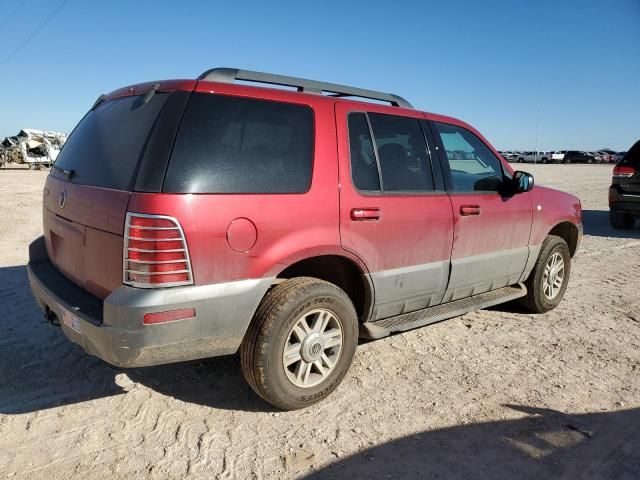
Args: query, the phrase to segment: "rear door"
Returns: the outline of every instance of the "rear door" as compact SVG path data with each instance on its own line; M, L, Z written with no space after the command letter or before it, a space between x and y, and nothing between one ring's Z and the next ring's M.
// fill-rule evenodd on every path
M372 105L365 110L362 105L339 102L336 107L340 173L340 230L342 247L360 257L370 270L375 292L375 306L372 320L379 319L439 304L442 300L447 283L452 242L452 216L451 202L444 189L438 162L434 162L434 152L422 114L403 110L400 116L397 108Z
M176 92L175 94L157 93L144 103L142 95L133 95L110 99L93 108L80 122L62 149L45 184L43 203L43 223L45 240L50 260L65 276L97 297L104 298L122 283L122 255L124 222L130 195L136 181L138 171L146 154L151 154L154 162L169 154L169 148L158 148L164 144L171 146L171 129L163 128L163 115L169 114L177 130L177 118L174 110L183 111L189 92ZM161 163L147 166L147 170L164 172Z
M455 300L517 283L524 270L529 254L529 242L532 220L532 211L529 193L506 196L500 193L500 186L506 177L505 169L501 161L475 133L461 126L440 122L431 122L434 134L439 143L445 182L452 202L454 221L454 239L451 260L451 275L444 298L445 302ZM461 156L453 152L465 152Z

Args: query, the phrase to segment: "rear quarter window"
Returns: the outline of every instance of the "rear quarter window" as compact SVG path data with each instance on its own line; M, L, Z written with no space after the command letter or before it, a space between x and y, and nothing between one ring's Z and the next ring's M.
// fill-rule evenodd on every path
M309 106L246 98L199 93L195 93L190 100L178 133L163 186L163 191L173 193L304 193L310 188L312 175L314 128L313 111Z

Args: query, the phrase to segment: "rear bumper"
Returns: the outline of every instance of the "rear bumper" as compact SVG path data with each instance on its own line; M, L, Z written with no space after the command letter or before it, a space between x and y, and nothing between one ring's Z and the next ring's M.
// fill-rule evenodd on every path
M629 213L635 215L640 215L640 194L629 194L621 193L616 187L610 187L609 194L609 205L611 211Z
M87 353L119 367L137 367L163 364L235 353L239 347L245 332L260 301L272 283L273 278L251 279L210 285L152 289L140 289L123 285L115 290L102 302L68 280L54 268L47 255L43 237L39 237L30 246L30 260L27 269L32 291L41 309L58 320L68 339L84 348ZM195 318L145 326L142 321L145 313L182 309L195 308ZM79 332L62 321L66 312L76 318Z

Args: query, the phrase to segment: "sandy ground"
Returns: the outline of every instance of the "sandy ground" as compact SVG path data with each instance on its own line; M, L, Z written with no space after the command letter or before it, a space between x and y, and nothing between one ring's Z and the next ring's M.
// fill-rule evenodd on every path
M432 326L360 345L350 374L329 400L306 410L287 413L274 411L251 392L241 375L238 358L231 357L123 372L87 355L66 340L60 330L43 323L29 291L25 270L27 243L41 231L41 191L46 172L0 170L0 474L0 478L223 478L629 478L640 478L640 227L628 232L612 231L607 222L607 190L612 166L529 166L539 183L573 192L583 200L585 236L565 298L556 310L538 317L508 306L474 313Z

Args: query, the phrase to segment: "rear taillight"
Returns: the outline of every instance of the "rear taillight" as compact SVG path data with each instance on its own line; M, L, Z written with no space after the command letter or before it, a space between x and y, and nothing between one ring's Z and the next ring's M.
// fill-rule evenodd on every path
M182 228L176 219L167 216L127 213L125 227L123 261L123 283L131 286L148 288L187 285L193 284L193 279L187 244Z
M622 178L627 178L631 177L635 174L635 170L633 167L629 166L615 166L613 172L613 177Z

